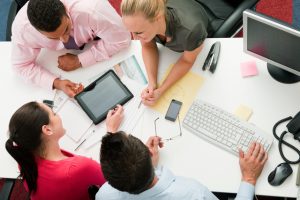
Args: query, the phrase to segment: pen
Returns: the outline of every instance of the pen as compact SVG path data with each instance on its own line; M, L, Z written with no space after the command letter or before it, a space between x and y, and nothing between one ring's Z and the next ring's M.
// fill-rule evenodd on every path
M87 138L85 138L75 149L74 151L77 151L81 145L85 142Z
M138 110L140 108L142 104L142 100L141 100L138 106Z
M80 147L80 145L81 147L83 143L96 131L94 129L89 136L88 136L83 140L82 141L75 149L74 151L77 151Z

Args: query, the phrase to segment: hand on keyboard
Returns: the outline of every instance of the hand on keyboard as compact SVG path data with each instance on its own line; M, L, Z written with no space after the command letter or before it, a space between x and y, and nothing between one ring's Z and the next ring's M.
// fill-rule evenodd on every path
M243 152L241 149L239 152L239 162L242 175L242 180L249 183L253 185L255 185L257 180L260 175L265 164L268 158L268 156L264 149L262 145L258 143L252 143L247 152Z

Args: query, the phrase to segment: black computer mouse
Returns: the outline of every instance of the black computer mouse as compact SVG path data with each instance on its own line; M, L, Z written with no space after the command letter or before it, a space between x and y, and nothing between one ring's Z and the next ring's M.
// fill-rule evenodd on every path
M280 185L291 175L293 171L291 167L288 163L281 163L270 173L268 177L268 181L271 185L276 186Z

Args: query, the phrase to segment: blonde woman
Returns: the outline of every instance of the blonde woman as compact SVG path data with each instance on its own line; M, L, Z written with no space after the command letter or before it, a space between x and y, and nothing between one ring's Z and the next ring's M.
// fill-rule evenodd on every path
M198 55L202 48L202 44L208 34L207 32L208 20L205 10L196 0L123 0L121 5L122 19L124 24L129 31L132 32L134 38L140 40L142 45L142 53L148 77L149 83L146 89L144 89L141 95L143 103L146 105L154 105L163 93L188 72L193 65ZM175 63L169 74L162 84L158 86L157 83L157 76L159 57L156 42L158 42L170 49L177 52L182 52L181 56Z

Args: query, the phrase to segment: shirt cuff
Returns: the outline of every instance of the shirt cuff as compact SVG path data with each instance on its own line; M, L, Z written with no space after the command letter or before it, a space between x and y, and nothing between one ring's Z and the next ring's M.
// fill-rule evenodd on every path
M49 73L45 74L44 75L41 79L40 86L49 90L53 90L54 88L53 89L53 84L55 79L59 78L60 77L53 74Z
M87 50L82 53L78 55L78 58L83 68L84 67L90 66L96 63L97 62L94 57L92 53L91 49L89 49Z
M236 198L236 200L252 200L254 196L254 193L255 189L254 185L251 184L244 181L242 181L239 188Z

